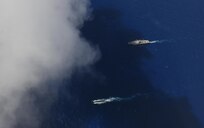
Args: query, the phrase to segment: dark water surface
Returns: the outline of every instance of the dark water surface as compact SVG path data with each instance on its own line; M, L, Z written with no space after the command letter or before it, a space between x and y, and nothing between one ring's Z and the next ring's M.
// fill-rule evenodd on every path
M143 38L153 40L170 40L167 42L162 44L147 46L153 57L149 60L144 60L142 68L144 70L151 80L151 84L155 87L162 90L170 95L175 97L179 97L183 96L187 98L192 108L193 113L198 117L202 124L204 124L204 104L202 100L204 96L204 85L203 87L204 79L204 63L203 59L204 53L203 35L204 31L204 14L203 16L204 9L202 5L204 1L198 0L179 0L181 1L173 0L169 0L165 1L159 0L152 1L148 0L129 0L125 1L119 0L110 0L112 1L104 0L106 1L94 2L97 8L105 7L109 7L118 9L123 15L122 21L125 26L132 29L136 30L143 34Z
M148 0L104 0L102 1L92 0L93 11L92 20L86 22L82 29L82 33L85 38L93 44L98 46L101 52L101 58L93 67L92 71L76 73L70 83L65 80L60 90L60 94L59 98L52 107L48 118L43 124L42 128L201 128L204 121L204 103L201 99L204 97L203 74L203 44L204 18L202 5L203 1L183 0L178 1L174 0L168 1L156 0L152 1ZM91 100L113 96L122 97L128 97L137 93L147 94L147 96L141 96L131 101L107 104L98 106L92 104ZM136 47L127 45L128 42L136 39L167 40L167 42L145 46Z

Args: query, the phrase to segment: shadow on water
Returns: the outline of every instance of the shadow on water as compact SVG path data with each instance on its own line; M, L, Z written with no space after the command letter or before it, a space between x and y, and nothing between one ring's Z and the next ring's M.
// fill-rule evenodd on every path
M58 101L53 105L49 116L43 124L42 128L119 128L199 128L200 126L198 121L191 111L191 108L186 98L182 98L176 99L172 98L158 90L154 89L151 85L150 81L141 68L143 58L144 59L148 59L153 57L149 51L143 46L136 47L127 45L127 42L138 38L142 38L141 34L123 26L120 21L121 16L119 11L110 9L104 9L100 10L94 10L92 20L86 22L82 29L82 33L85 38L91 42L99 46L101 53L101 59L94 66L94 71L90 71L85 73L76 73L73 78L71 85L71 87L65 85L71 83L64 81L64 85L60 87L60 93ZM106 98L112 96L128 97L137 93L145 93L149 95L139 97L131 101L106 104L97 106L92 104L90 100L101 98ZM71 98L66 95L71 94Z

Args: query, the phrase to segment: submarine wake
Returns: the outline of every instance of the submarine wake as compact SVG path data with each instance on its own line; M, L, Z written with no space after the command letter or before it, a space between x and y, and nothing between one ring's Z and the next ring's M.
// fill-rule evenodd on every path
M157 43L162 43L168 41L166 40L154 40L149 42L150 44Z

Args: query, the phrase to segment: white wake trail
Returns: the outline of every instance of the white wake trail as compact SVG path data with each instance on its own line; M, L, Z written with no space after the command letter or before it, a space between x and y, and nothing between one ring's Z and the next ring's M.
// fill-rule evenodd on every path
M148 42L152 44L155 43L162 43L168 41L166 40L155 40Z

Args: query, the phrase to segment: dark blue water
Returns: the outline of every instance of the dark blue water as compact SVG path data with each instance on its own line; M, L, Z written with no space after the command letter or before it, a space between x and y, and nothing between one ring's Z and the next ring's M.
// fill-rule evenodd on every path
M169 0L165 1L161 0L156 0L152 1L148 0L107 0L99 1L93 0L92 5L93 9L92 20L86 22L81 30L83 36L93 44L98 46L101 52L101 59L90 69L83 69L84 71L75 74L71 82L64 81L60 89L60 94L59 98L54 104L51 109L48 117L43 124L42 128L151 128L199 128L203 127L204 121L204 102L202 102L204 95L203 76L204 70L203 66L204 62L202 59L204 55L203 45L204 21L204 8L202 7L203 1L199 0ZM91 105L91 100L113 96L122 97L128 97L137 93L145 93L149 96L135 98L131 101L107 104L100 106ZM136 39L163 40L169 40L163 43L136 47L130 46L126 43Z

